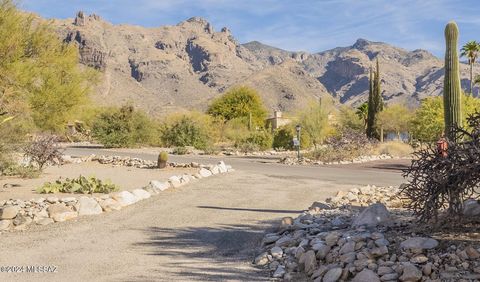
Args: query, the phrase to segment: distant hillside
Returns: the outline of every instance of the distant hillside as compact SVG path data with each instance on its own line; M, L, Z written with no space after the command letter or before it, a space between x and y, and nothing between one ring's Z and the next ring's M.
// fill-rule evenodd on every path
M274 110L293 111L320 97L331 95L340 103L355 105L365 101L368 90L368 70L378 56L381 67L383 94L386 102L405 102L409 104L417 104L419 100L427 96L440 94L443 81L442 61L424 50L409 51L386 44L359 39L354 45L312 54L304 52L292 52L265 45L256 41L240 45L227 27L217 31L203 18L193 17L174 26L164 26L156 28L147 28L129 25L114 25L103 20L97 15L85 15L80 12L75 19L54 20L54 25L61 37L67 42L75 42L80 49L81 63L97 69L103 73L101 82L94 96L96 102L107 105L119 105L129 100L155 116L183 109L205 109L211 100L233 86L241 84L249 85L258 89L269 109ZM463 82L467 88L467 65L462 65Z

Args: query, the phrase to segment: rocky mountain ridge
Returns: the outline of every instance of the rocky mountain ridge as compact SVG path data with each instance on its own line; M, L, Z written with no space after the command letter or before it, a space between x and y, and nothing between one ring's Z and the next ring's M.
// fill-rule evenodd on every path
M80 52L80 63L98 69L102 74L101 82L95 91L94 100L101 104L118 105L129 101L155 115L186 109L204 110L212 99L236 85L247 85L257 88L269 110L294 111L321 97L332 97L340 104L357 105L367 100L368 88L368 70L375 60L379 58L382 77L382 92L386 103L404 103L415 106L424 97L441 94L443 79L443 62L425 50L409 51L383 43L359 39L351 46L337 48L318 53L292 52L265 45L257 41L239 44L227 27L217 32L205 18L193 17L176 25L151 28L128 25L113 25L95 14L89 15L79 12L74 19L54 20L52 24L64 41L77 44ZM468 67L462 64L462 80L466 89L468 84Z

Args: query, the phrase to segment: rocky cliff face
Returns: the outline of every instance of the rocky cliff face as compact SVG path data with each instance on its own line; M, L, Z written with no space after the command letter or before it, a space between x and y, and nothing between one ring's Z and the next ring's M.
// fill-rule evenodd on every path
M99 70L102 74L102 80L93 98L100 104L117 105L130 101L155 115L186 109L205 109L211 100L233 86L243 84L258 88L269 110L294 111L323 96L333 96L338 103L355 105L367 100L368 84L368 70L376 58L380 60L383 95L387 103L400 102L415 104L424 97L440 94L443 80L442 61L423 50L407 51L387 44L360 39L351 46L338 48L319 53L291 52L268 46L258 42L239 44L226 27L217 32L212 25L202 18L194 17L175 25L153 28L125 25L113 25L103 20L97 15L86 15L81 12L73 19L55 20L54 25L65 42L74 43L79 47L81 63ZM467 65L462 67L462 77L467 88Z

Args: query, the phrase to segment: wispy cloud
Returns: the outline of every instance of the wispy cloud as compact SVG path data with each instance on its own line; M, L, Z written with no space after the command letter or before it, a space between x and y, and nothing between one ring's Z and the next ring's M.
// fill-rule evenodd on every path
M461 43L474 39L480 40L479 30L480 26L480 7L475 0L463 0L461 4L455 0L394 0L390 1L378 0L359 1L355 0L324 0L320 1L306 0L168 0L96 0L23 0L22 7L27 10L35 11L46 17L72 17L77 10L84 10L89 13L94 12L114 23L128 23L149 26L156 26L168 24L174 24L193 16L201 16L206 18L217 28L227 26L241 42L256 40L290 50L302 50L315 52L339 46L351 45L359 37L377 41L382 41L409 49L425 48L438 56L443 56L443 26L451 19L456 20L461 30Z

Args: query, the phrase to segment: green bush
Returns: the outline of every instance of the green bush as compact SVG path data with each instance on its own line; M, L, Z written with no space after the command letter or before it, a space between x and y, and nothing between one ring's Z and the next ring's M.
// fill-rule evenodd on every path
M137 145L151 145L160 144L159 139L160 141L158 126L142 112L134 110L133 106L128 105L120 108L109 108L100 113L93 122L92 133L94 138L107 147L131 147Z
M60 179L54 182L47 182L37 189L38 193L80 193L84 194L103 193L108 193L118 191L118 187L108 181L103 181L94 177L88 177L80 176L79 178L73 179L66 178L64 181Z
M287 127L283 127L278 129L274 132L273 141L273 148L276 149L281 149L290 150L294 149L293 142L294 134L290 128Z
M162 139L165 145L172 147L173 146L179 147L192 146L198 149L205 149L213 142L212 137L210 119L198 114L191 114L189 115L185 114L180 116L175 116L165 123L162 132Z
M272 148L273 137L269 132L265 130L259 131L253 131L245 138L236 143L235 146L245 152L258 151L263 151Z

